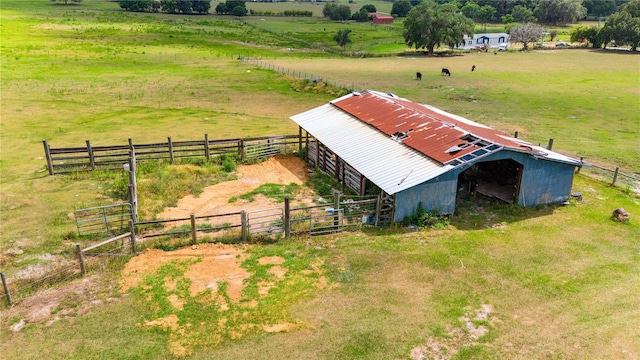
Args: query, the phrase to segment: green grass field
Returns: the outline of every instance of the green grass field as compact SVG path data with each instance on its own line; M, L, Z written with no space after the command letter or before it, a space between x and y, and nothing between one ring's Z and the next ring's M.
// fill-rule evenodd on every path
M0 117L0 269L11 277L46 253L72 259L75 227L67 215L75 209L111 203L109 183L97 176L47 176L42 144L45 138L54 147L124 144L131 138L136 142L163 142L169 135L175 140L240 137L298 132L288 117L332 100L332 94L306 92L291 78L237 61L240 54L345 85L394 93L414 101L430 104L536 143L555 138L554 150L638 174L640 165L637 148L639 134L640 58L636 55L582 49L478 54L429 58L403 47L400 33L360 24L329 23L319 19L246 18L247 25L227 17L123 13L114 2L91 0L68 6L42 1L3 0L0 6ZM447 229L411 232L396 227L315 239L297 239L253 248L255 253L288 258L288 284L265 300L262 322L284 320L299 325L296 331L271 334L259 331L237 339L232 331L244 331L241 321L229 322L229 332L214 341L196 330L188 333L193 359L284 358L367 359L410 358L412 349L437 345L455 359L525 359L538 358L599 359L640 357L639 321L640 199L633 193L577 176L573 189L582 193L585 200L563 207L530 208L462 206ZM101 303L85 313L49 325L29 324L18 334L7 329L20 319L0 317L0 350L4 358L27 359L42 356L53 359L173 358L167 344L178 334L139 326L158 309L169 312L162 301L142 291L120 296L113 288L122 265L114 264L96 275L102 277ZM345 27L352 28L353 50L393 56L354 59L300 47L307 42L330 47L332 34ZM322 290L295 277L319 262L331 285ZM215 317L192 301L194 307L175 314L182 323L205 324ZM488 331L476 339L461 317L474 317L484 305L492 307L486 319L473 320L472 330L483 325ZM609 214L618 206L632 213L632 221L625 224L610 221ZM81 308L79 298L71 296L57 311ZM163 270L180 280L183 271L177 266ZM442 66L451 69L453 77L439 76ZM424 74L421 83L413 79L417 70ZM150 281L162 274L149 274Z

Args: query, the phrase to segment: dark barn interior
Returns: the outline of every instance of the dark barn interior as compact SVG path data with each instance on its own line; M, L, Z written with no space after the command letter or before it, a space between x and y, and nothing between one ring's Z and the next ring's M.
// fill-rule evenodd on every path
M458 189L462 192L471 194L475 197L477 193L509 203L517 202L522 174L523 166L514 160L509 159L501 160L485 162L480 162L475 164L460 174L458 178Z

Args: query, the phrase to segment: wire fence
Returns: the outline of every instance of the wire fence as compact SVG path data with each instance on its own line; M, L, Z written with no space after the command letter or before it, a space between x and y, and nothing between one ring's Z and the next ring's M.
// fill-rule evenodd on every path
M296 71L285 67L277 66L256 58L247 57L243 55L238 55L237 59L249 64L290 76L315 83L323 83L337 89L351 92L364 89L364 88L353 83L349 85L340 83L334 80L330 80L319 76L301 71Z
M592 164L588 164L578 170L581 174L605 183L609 183L611 186L615 186L621 188L627 192L640 194L640 175L634 175L624 172L617 167L613 168L610 168Z

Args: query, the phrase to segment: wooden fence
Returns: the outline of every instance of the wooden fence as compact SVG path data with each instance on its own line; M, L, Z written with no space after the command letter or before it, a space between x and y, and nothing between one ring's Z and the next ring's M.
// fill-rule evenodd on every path
M44 151L48 169L50 175L87 171L98 169L119 170L129 161L130 153L135 148L136 161L163 160L168 161L173 164L177 159L204 159L208 161L213 157L225 155L237 156L241 161L264 158L280 153L302 151L303 138L301 130L298 135L287 135L263 137L210 140L206 133L202 140L180 141L173 141L171 137L167 137L167 142L155 143L134 144L130 138L128 144L124 145L93 146L88 139L83 147L52 148L47 140L43 140Z
M259 239L269 239L288 238L294 234L306 234L310 236L324 235L358 228L369 225L373 226L377 225L376 218L379 214L380 201L378 196L359 197L355 196L345 196L336 191L332 198L325 199L326 203L304 207L291 208L288 196L282 207L255 211L251 212L244 211L220 214L197 215L193 214L187 218L146 221L135 223L132 219L128 219L127 231L82 248L80 244L75 245L77 262L69 261L39 279L26 282L20 280L9 282L4 273L0 272L3 287L0 293L0 300L4 297L6 305L11 305L27 295L51 284L85 275L93 267L100 263L98 259L136 255L140 245L148 246L147 242L152 240L158 245L169 244L174 246L177 239L179 245L196 244L202 242L214 242L222 240L235 243Z

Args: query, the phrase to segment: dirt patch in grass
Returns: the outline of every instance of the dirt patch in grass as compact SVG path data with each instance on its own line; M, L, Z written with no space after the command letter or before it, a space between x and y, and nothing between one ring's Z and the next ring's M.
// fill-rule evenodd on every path
M151 249L129 261L122 272L123 276L120 285L121 292L126 292L140 282L145 275L156 272L161 266L177 260L201 260L196 263L192 264L184 275L192 281L189 290L193 297L207 289L211 289L214 294L218 291L218 282L227 282L226 293L233 302L239 300L241 292L244 286L243 281L251 275L239 265L249 256L245 251L246 246L239 246L220 244L200 244L168 252L157 249ZM177 308L177 301L172 301ZM171 288L171 284L166 285Z
M302 185L308 181L308 169L304 160L298 157L290 155L277 155L265 161L257 164L239 166L236 172L238 179L221 183L206 187L200 195L196 196L189 195L178 201L177 206L168 208L158 215L158 219L165 219L188 218L192 212L197 215L212 214L222 214L236 212L243 210L248 211L266 209L281 205L274 200L259 194L254 197L254 201L240 199L234 202L228 202L233 198L248 193L264 184L277 184L288 185L292 183ZM312 192L304 189L302 194L291 201L292 207L312 204ZM183 224L172 224L176 226Z
M25 324L42 324L49 325L61 319L71 320L75 316L88 313L93 306L99 305L106 301L112 301L116 299L110 296L111 286L98 274L94 274L70 282L66 284L41 291L28 296L2 313L2 318L11 320L10 326L13 331L20 331Z
M461 327L450 328L446 336L442 337L432 337L428 338L425 344L412 348L409 355L412 360L434 359L447 360L456 356L462 347L471 347L480 344L479 339L487 334L491 330L496 319L489 316L493 311L493 306L486 304L482 304L480 308L473 314L469 309L465 309L465 316L459 317Z
M268 272L274 279L257 283L257 297L249 299L243 291L253 273L242 266L243 262L250 257L250 245L233 245L208 243L191 246L168 252L156 249L149 250L131 259L123 269L120 290L125 292L134 287L147 286L144 282L145 277L160 271L161 267L175 261L187 264L183 275L190 280L189 294L203 304L217 304L218 308L207 310L217 312L211 325L199 322L181 312L189 300L183 296L177 296L174 292L167 297L176 313L145 321L142 327L147 329L156 328L170 332L168 347L174 356L181 357L191 355L195 346L217 346L226 335L231 339L237 339L260 330L269 333L294 331L300 328L300 324L291 323L283 319L266 319L258 314L254 316L249 313L260 306L261 300L274 295L269 293L272 288L282 286L280 282L290 275L284 258L280 256L262 256L257 259L257 263L262 266L269 266ZM319 268L320 264L311 265L309 271L317 274L302 273L314 282L326 284L326 279ZM175 278L165 277L163 286L172 293L178 287ZM199 339L196 330L209 332L210 337L205 340ZM178 321L180 316L185 325ZM240 319L241 323L234 323Z

